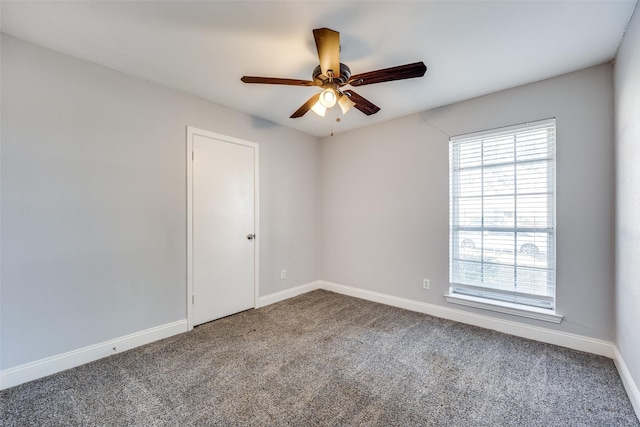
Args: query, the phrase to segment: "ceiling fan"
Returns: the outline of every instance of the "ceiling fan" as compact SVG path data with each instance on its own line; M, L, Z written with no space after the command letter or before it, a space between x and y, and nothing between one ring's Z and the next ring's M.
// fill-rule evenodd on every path
M313 71L311 80L303 80L280 78L244 76L240 79L245 83L253 83L300 86L317 86L325 90L314 95L289 117L296 118L303 116L310 109L323 117L327 109L338 104L344 114L353 107L368 115L376 114L381 108L351 90L341 90L343 86L350 85L355 87L370 84L421 77L425 74L427 68L423 62L419 62L352 75L349 67L340 62L340 33L327 28L313 29L314 37L320 64Z

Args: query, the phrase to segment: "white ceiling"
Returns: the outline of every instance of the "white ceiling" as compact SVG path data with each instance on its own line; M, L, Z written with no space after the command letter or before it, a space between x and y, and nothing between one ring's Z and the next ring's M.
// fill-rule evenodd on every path
M607 62L613 59L637 0L611 1L309 1L287 2L257 1L140 1L44 1L4 1L0 2L2 32L166 86L180 90L221 105L317 136L349 130ZM343 117L338 108L333 109L341 118L339 124L329 117L321 118L310 112L298 119L289 119L290 115L319 89L315 87L303 87L244 84L239 80L242 75L307 79L318 62L311 29L325 27L341 32L341 61L349 66L353 74L424 60L428 68L425 77L359 87L354 90L382 108L379 113L368 117L354 109Z

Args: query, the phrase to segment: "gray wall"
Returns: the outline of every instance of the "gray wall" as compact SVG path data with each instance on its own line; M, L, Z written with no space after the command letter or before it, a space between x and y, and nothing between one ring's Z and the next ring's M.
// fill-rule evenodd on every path
M637 8L619 50L615 65L616 159L616 324L616 345L626 364L637 387L640 386L640 222L640 30L640 12Z
M4 35L2 39L1 255L1 331L0 370L186 318L186 125L260 143L260 294L264 295L318 280L318 139L232 110ZM288 269L288 279L280 281L279 270Z
M557 119L557 311L566 317L559 325L454 305L450 307L609 341L613 341L614 213L614 151L612 65L606 64L562 76L323 139L320 151L320 254L321 278L326 281L424 302L446 306L443 296L448 288L448 136L553 117ZM431 279L431 290L422 290L422 278Z

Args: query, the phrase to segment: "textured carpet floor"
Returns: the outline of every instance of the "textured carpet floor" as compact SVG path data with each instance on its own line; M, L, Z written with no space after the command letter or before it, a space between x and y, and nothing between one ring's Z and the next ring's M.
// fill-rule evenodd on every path
M553 346L324 291L316 291L260 309L252 310L195 328L189 332L0 392L2 426L55 425L197 425L250 426L255 425L326 426L640 426L611 359Z

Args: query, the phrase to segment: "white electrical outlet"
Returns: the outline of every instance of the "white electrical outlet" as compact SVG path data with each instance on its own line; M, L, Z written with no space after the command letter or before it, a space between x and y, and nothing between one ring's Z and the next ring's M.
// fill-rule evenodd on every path
M423 288L428 290L430 287L430 283L429 279L423 279Z
M281 270L281 280L286 279L287 277L287 271L285 270Z

